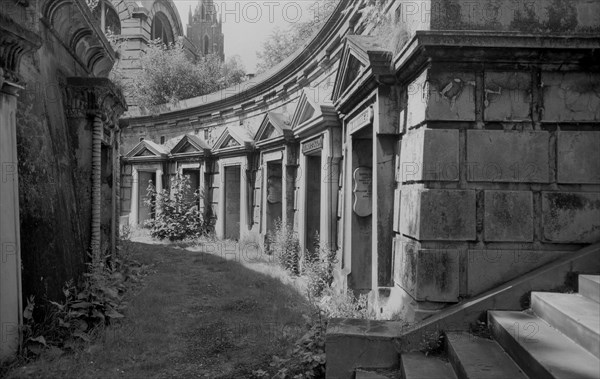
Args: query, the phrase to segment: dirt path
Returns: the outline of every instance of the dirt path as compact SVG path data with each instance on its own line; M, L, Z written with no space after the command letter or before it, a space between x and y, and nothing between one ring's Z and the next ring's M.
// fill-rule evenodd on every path
M304 319L301 315L310 313L310 307L296 289L271 276L252 270L237 262L223 259L218 256L160 245L134 243L134 256L144 263L154 263L156 272L149 276L144 287L135 294L130 294L126 317L122 323L109 328L103 340L87 347L83 352L51 359L47 357L13 371L9 377L18 378L46 377L75 378L192 378L196 377L217 378L251 378L254 370L268 367L273 355L281 356L304 331Z

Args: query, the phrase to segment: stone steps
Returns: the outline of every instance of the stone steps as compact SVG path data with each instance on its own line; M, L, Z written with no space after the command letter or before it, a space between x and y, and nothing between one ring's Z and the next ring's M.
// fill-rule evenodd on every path
M579 275L579 293L584 296L600 304L600 275Z
M579 294L571 294L540 292L532 292L531 297L532 309L534 313L565 335L589 351L596 356L600 356L600 303L594 301Z
M405 379L456 379L456 376L450 363L440 358L434 357L428 357L424 354L420 352L414 352L412 353L406 353L401 355L402 378Z
M493 336L515 361L532 378L580 379L597 379L600 372L600 361L587 350L570 339L551 326L544 320L530 312L512 311L489 311L488 317Z
M447 358L427 356L420 352L402 352L401 346L402 334L397 325L371 321L365 324L347 320L345 329L352 329L352 333L345 333L330 339L334 346L339 344L339 352L346 357L335 362L358 362L357 367L376 367L376 369L350 369L347 375L327 377L367 379L397 378L410 379L480 379L514 379L541 378L570 379L600 379L600 302L595 301L600 291L600 277L595 275L581 275L579 279L579 293L531 292L531 309L524 311L488 310L488 327L493 339L463 331L437 329L445 338L445 353Z
M453 368L459 379L527 379L527 377L523 372L504 350L493 340L476 336L467 332L454 332L446 334L448 356Z

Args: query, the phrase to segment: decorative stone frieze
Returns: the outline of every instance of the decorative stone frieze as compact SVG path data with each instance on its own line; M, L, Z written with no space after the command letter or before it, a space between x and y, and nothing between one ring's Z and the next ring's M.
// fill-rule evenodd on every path
M34 33L22 27L4 15L0 13L0 89L4 90L4 85L21 86L21 80L19 74L20 63L23 56L27 53L37 50L41 45L41 39Z
M118 118L127 110L127 105L122 93L108 78L67 78L66 89L67 96L65 110L68 118L81 118L99 115L108 125L113 126L118 125Z

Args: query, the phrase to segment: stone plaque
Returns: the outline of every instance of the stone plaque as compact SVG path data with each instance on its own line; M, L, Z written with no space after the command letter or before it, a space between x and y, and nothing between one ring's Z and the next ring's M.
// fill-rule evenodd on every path
M359 217L365 217L372 214L372 168L368 167L359 167L354 170L353 177L354 184L353 191L354 197L353 210Z
M348 130L353 133L372 123L374 114L372 107L368 107L357 115L357 116L348 122Z
M272 204L281 203L282 201L282 178L278 176L270 176L267 180L267 201Z
M306 153L322 149L323 147L323 137L321 134L321 136L317 138L307 142L302 145L302 152L306 154Z

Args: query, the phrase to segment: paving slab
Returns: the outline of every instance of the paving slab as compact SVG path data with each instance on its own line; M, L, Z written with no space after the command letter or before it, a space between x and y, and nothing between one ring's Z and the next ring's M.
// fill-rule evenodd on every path
M494 337L499 343L524 370L532 378L577 379L598 379L600 375L600 360L584 348L552 327L548 323L531 312L507 311L489 311L488 320Z

